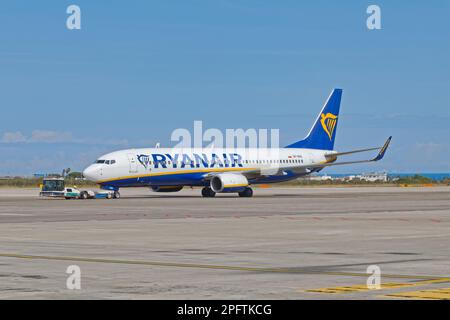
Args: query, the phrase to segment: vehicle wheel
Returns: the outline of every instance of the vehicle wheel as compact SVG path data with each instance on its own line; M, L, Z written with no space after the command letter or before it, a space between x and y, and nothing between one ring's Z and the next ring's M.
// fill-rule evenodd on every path
M204 187L202 190L202 196L205 197L215 197L216 193L209 187Z
M110 193L108 193L106 197L108 198L106 199L112 199L113 197L114 196Z
M240 197L252 197L253 195L253 190L251 188L247 187L244 191L238 193Z
M81 192L79 198L83 200L88 199L88 193L86 191L82 191L84 192Z
M66 200L70 200L72 198L70 197L65 197Z
M113 199L114 198L115 199L119 199L120 197L120 193L118 191L114 191Z

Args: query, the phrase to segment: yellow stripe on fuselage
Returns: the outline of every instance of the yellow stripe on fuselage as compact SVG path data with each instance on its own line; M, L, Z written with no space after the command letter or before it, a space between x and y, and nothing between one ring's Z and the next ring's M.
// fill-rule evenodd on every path
M167 172L160 172L144 174L139 175L123 176L115 178L102 180L97 181L96 183L100 184L101 183L117 181L119 180L134 179L146 177L157 176L172 175L176 174L193 173L202 173L202 172L206 173L221 172L238 171L242 172L246 171L255 170L259 168L246 168L240 167L238 168L225 168L205 169L183 170Z

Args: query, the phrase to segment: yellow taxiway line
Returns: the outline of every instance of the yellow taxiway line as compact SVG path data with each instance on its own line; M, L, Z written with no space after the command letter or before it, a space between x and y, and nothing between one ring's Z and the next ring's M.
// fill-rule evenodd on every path
M34 260L44 260L63 261L82 262L95 263L118 264L153 266L165 267L186 268L214 269L219 270L233 270L238 271L261 272L284 273L311 274L318 274L334 276L341 276L362 277L367 278L367 273L343 272L338 272L314 270L307 268L303 268L287 267L283 268L279 267L247 267L241 266L219 265L169 262L157 261L133 260L111 259L79 257L31 255L10 253L0 253L0 257ZM450 278L437 276L421 275L410 275L388 274L383 274L383 278L422 280L432 283L438 282L441 283L450 282Z

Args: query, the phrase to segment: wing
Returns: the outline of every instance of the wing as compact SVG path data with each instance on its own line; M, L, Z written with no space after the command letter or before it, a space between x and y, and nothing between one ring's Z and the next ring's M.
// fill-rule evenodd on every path
M292 167L281 167L265 169L253 169L240 171L235 173L241 174L245 176L249 180L267 176L276 175L282 175L285 170L301 173L310 172L310 170L317 168L322 168L332 166L353 164L362 163L373 162L381 160L384 156L393 136L390 136L386 141L382 147L355 150L346 152L336 153L331 153L326 155L327 161L322 163L314 164L309 164ZM365 160L354 161L338 162L333 162L340 156L363 152L371 151L374 150L380 150L378 154L373 158ZM204 175L204 180L209 180L211 179L216 175L221 173L217 172L212 172Z

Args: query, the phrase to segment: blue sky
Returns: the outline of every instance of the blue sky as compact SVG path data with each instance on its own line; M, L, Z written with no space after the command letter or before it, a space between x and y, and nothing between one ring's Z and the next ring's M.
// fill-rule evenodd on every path
M60 0L42 1L7 0L0 3L0 156L0 175L31 174L37 172L58 172L65 167L81 169L103 153L122 148L152 146L157 142L170 147L170 133L177 128L192 128L194 120L202 120L205 128L279 128L282 146L305 136L332 87L344 88L336 145L339 150L381 145L388 135L394 136L391 150L383 161L374 165L329 169L328 172L354 172L384 169L397 172L450 172L450 48L448 19L450 6L449 1L259 1L255 0L113 1ZM371 4L380 5L382 12L382 30L369 31L366 27L366 7ZM69 31L66 27L66 7L74 3L81 7L82 30Z

